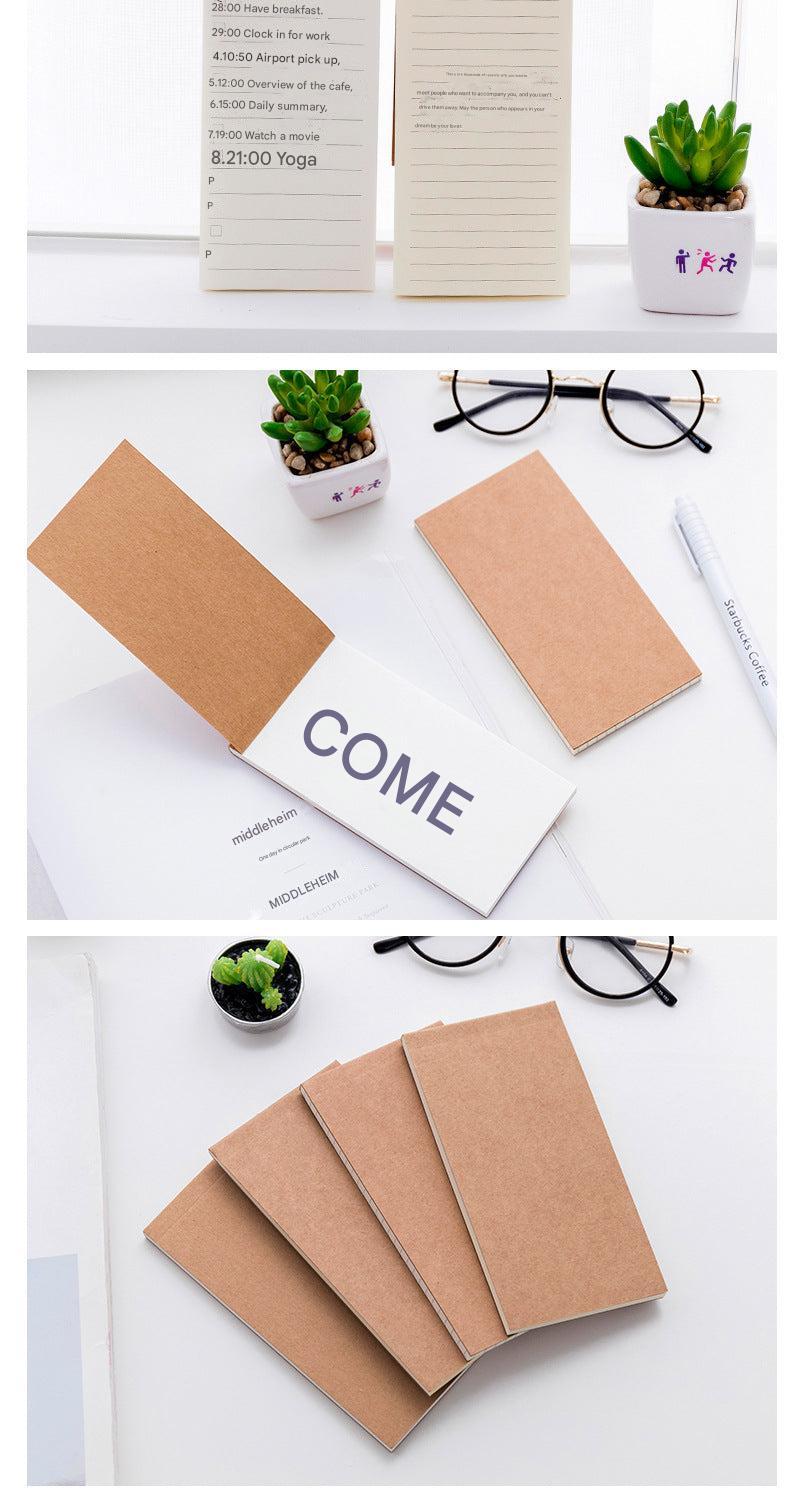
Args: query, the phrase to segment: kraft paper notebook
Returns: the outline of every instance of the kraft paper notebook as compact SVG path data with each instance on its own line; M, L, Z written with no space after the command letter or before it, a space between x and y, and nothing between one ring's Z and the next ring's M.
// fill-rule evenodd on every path
M444 1162L506 1330L509 1334L664 1296L666 1286L594 1100L555 1003L538 1006L403 1035L404 1049Z
M454 1196L399 1040L325 1073L302 1085L302 1094L372 1208L453 1335L465 1357L473 1358L507 1338Z
M317 0L312 4L237 3L203 0L203 68L200 281L205 290L371 290L374 284L380 5L374 0Z
M212 1147L210 1152L216 1161L363 1323L427 1394L433 1394L465 1369L466 1361L378 1221L303 1100L299 1087Z
M144 1231L148 1239L391 1451L438 1401L425 1395L414 1382L218 1166L212 1163L203 1170Z
M570 190L571 0L397 0L395 147L395 291L403 296L559 296L568 294L570 273Z
M218 730L243 760L483 915L489 914L571 798L574 785L334 637L323 621L130 444L124 441L30 546L30 560Z
M533 453L418 518L415 525L486 625L572 752L579 751L702 679L700 670L585 510L540 453Z

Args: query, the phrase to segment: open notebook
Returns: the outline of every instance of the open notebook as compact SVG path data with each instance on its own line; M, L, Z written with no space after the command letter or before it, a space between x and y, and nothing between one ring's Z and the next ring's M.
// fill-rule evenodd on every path
M325 623L132 446L123 442L29 548L30 559L214 727L244 761L481 914L490 913L572 797L574 785L334 636Z

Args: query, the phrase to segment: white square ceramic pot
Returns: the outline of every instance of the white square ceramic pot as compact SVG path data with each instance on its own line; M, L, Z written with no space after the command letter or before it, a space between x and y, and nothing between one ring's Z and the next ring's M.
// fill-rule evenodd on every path
M291 496L305 516L312 519L330 517L374 502L382 498L388 489L391 473L388 451L381 427L366 398L362 396L365 405L371 412L371 425L375 447L374 453L356 462L303 475L293 475L283 461L280 442L268 438L273 451L273 459L277 464Z
M639 304L646 310L668 313L716 315L729 315L741 311L748 291L755 251L755 223L753 193L748 187L745 207L739 211L691 212L644 207L635 200L640 180L633 180L629 206L629 242L632 273Z

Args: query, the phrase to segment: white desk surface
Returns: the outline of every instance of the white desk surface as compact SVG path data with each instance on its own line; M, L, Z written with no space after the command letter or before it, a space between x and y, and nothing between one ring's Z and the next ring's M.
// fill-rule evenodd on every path
M308 983L298 1017L271 1038L241 1035L215 1011L204 985L209 961L241 928L202 939L48 939L48 952L90 948L97 962L101 1013L120 1484L315 1484L764 1485L774 1483L774 943L750 938L696 939L692 959L670 979L680 1003L670 1011L653 999L617 1006L584 997L558 969L554 939L515 939L503 965L456 979L432 972L404 951L378 959L367 938L336 940L302 926L292 938ZM439 1018L450 1021L552 999L559 1003L669 1286L665 1300L535 1331L479 1361L395 1454L391 1456L142 1238L142 1228L206 1162L206 1147L335 1057L343 1061Z
M308 603L353 561L386 552L407 562L470 669L502 732L517 745L576 782L579 790L559 824L611 915L660 918L773 917L775 909L775 741L754 699L704 584L691 570L670 522L674 497L682 492L698 500L767 653L775 660L775 575L774 378L770 373L705 371L706 386L723 401L705 420L715 451L707 457L689 447L658 455L637 453L612 437L591 406L563 401L536 443L588 510L704 671L703 682L575 757L570 754L486 631L412 527L414 517L531 450L531 437L501 442L464 430L436 435L430 422L451 408L450 391L429 372L364 374L372 403L383 421L393 462L393 480L385 501L327 521L307 522L284 491L259 427L271 403L264 376L253 373L34 373L31 377L30 535L38 533L124 436L132 441ZM30 693L34 711L132 670L133 658L34 569L30 572Z
M732 317L671 316L642 311L635 298L625 246L572 248L572 291L566 299L397 299L392 292L392 247L379 247L374 293L200 292L197 241L31 237L29 251L29 348L31 352L153 352L276 350L353 353L465 351L621 351L774 352L776 347L776 273L774 249L761 246L746 306Z

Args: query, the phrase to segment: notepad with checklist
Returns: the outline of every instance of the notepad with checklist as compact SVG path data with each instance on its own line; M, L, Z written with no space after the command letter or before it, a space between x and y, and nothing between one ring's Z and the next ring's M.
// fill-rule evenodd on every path
M375 0L319 0L313 4L238 3L204 0L200 281L204 290L369 290L374 286L379 7Z
M395 240L395 291L403 296L560 296L569 291L570 124L572 0L398 0L395 133L396 199Z

